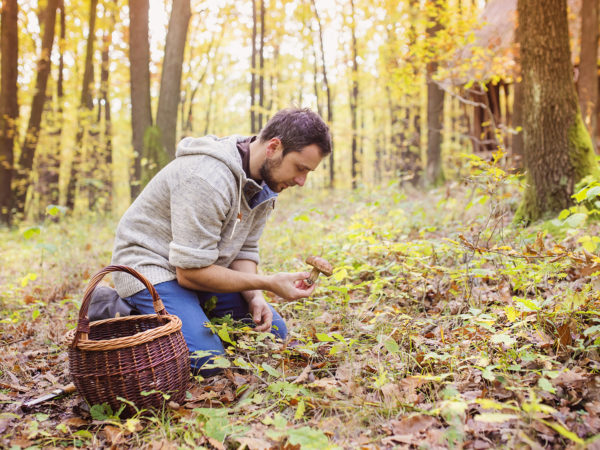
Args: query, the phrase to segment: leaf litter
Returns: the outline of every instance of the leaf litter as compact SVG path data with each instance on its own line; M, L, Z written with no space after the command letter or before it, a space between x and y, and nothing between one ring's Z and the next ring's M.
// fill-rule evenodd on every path
M391 186L327 197L328 209L322 208L326 197L315 194L295 194L280 204L262 240L265 271L304 270L303 261L306 254L319 254L336 263L332 278L323 280L312 298L292 303L269 297L287 320L291 338L286 344L228 321L213 325L226 331L233 344L228 347L222 374L206 379L193 379L183 405L171 404L168 413L125 419L110 415L115 412L88 408L77 394L53 400L25 412L20 403L70 383L63 336L74 325L85 281L109 260L114 222L48 224L33 240L58 244L67 238L71 250L39 260L39 248L15 232L4 232L2 253L10 260L1 277L2 330L0 336L0 446L151 448L384 448L494 448L498 447L561 448L597 447L600 430L600 325L597 275L600 259L581 243L599 231L594 221L582 228L562 228L550 222L526 229L510 226L511 208L500 208L516 190L505 177L487 200L470 207L470 197L487 192L480 180L425 194ZM89 230L101 238L93 248L85 245ZM305 216L316 225L310 233L303 227Z

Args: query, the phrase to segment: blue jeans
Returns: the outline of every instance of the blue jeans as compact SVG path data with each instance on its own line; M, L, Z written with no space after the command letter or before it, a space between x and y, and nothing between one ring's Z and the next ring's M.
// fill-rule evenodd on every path
M209 321L209 317L204 309L205 305L213 296L217 297L216 307L209 312L211 317L223 317L229 314L235 320L241 320L254 327L247 303L240 293L211 293L186 289L180 286L176 280L172 280L154 285L168 313L178 316L182 322L182 332L190 352L201 351L206 351L214 355L224 355L224 348L220 338L205 326ZM139 310L141 314L154 314L151 296L149 290L145 289L124 300ZM206 377L218 373L221 369L211 368L203 369L202 367L211 361L212 355L199 358L192 357L191 361L192 371ZM273 315L271 332L281 339L285 339L287 335L287 328L285 322L279 314L269 305Z

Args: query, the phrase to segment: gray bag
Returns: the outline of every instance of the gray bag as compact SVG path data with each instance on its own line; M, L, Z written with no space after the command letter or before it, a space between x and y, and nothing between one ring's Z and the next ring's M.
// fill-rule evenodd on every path
M140 314L138 310L127 302L119 297L117 293L113 288L106 286L97 286L93 291L88 311L88 316L90 321L94 321L111 318Z

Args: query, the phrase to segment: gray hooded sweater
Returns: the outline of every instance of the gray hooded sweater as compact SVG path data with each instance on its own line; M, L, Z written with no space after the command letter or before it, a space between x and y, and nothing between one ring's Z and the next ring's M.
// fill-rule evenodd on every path
M265 185L261 186L245 175L236 143L246 138L237 136L219 139L212 135L200 138L185 138L178 145L175 159L162 169L148 184L124 214L117 228L112 263L132 267L154 284L176 279L176 267L185 269L205 267L214 264L228 268L235 259L245 259L259 262L258 242L266 221L274 207L276 194ZM113 277L117 292L123 298L128 297L145 288L143 284L128 274L117 272Z

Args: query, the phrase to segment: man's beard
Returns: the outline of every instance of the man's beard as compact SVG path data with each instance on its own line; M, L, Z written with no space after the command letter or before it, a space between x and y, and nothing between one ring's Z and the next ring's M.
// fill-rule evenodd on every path
M280 184L276 181L275 181L272 174L273 170L281 165L281 160L275 161L268 159L266 159L261 166L259 170L259 174L261 178L270 189L276 192L279 192L278 185Z

